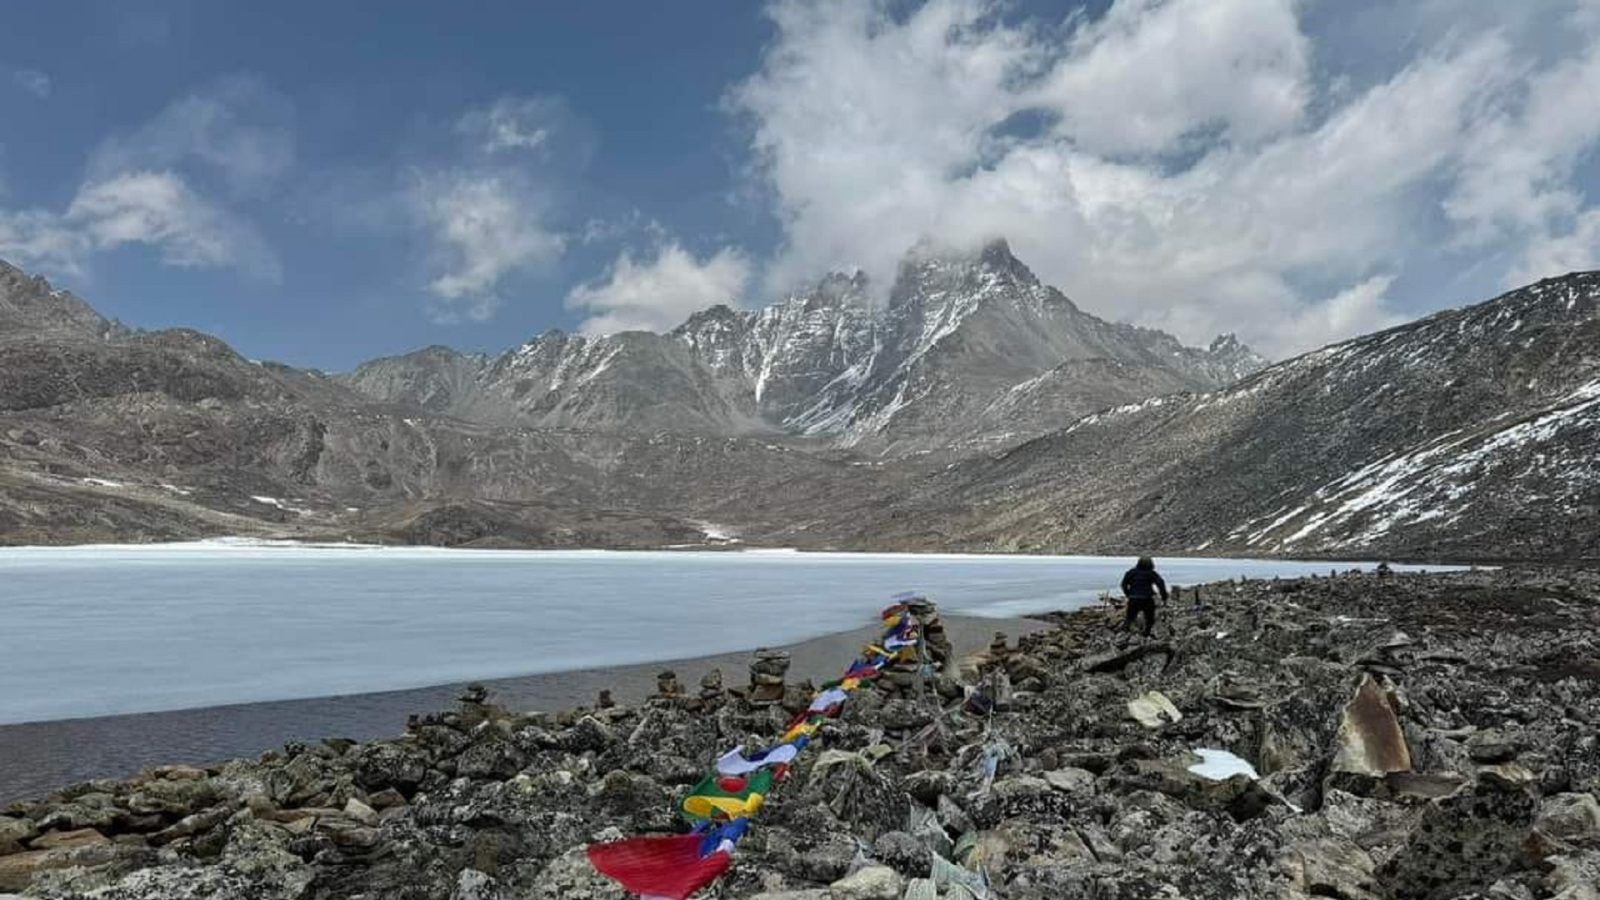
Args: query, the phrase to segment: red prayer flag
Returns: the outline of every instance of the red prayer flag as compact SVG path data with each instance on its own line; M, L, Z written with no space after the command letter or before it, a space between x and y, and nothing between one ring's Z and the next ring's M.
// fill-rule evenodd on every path
M723 850L701 856L702 835L689 834L670 836L639 837L608 843L591 845L586 849L589 860L596 870L617 882L625 889L646 898L666 900L685 900L720 877L731 865L730 855Z

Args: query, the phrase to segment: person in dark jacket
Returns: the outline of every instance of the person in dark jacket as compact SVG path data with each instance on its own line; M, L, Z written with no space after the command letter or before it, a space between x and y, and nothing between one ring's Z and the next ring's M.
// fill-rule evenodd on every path
M1164 579L1156 572L1152 558L1140 557L1134 568L1127 571L1121 582L1121 589L1127 599L1126 615L1123 626L1124 631L1131 628L1136 618L1142 613L1144 619L1143 636L1150 637L1154 628L1156 615L1156 597L1158 592L1163 604L1169 599Z

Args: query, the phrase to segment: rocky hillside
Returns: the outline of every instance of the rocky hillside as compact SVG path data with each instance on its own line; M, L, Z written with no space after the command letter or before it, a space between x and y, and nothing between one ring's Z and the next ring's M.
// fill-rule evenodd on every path
M631 435L486 426L375 401L322 374L247 360L217 339L187 329L137 333L106 322L76 298L8 268L0 271L0 536L0 543L166 540L214 535L250 535L488 546L658 546L715 542L696 514L743 499L744 521L758 521L771 504L792 503L813 484L868 491L881 472L755 440L667 434Z
M738 846L731 871L704 897L773 900L897 900L902 897L1141 900L1158 897L1383 900L1594 898L1600 881L1600 584L1592 572L1523 570L1438 576L1362 577L1214 584L1166 609L1155 641L1131 643L1109 628L1114 612L1093 610L1057 617L1060 627L967 659L934 679L926 695L887 679L855 696L841 718L823 726ZM623 900L622 892L589 869L586 843L681 828L673 807L727 746L777 735L810 694L792 687L770 705L712 675L692 694L664 676L662 693L637 708L606 706L552 714L507 712L470 690L458 711L414 718L402 739L291 745L249 761L158 768L131 780L90 782L0 810L0 889L36 898L299 900L381 897L403 900Z
M0 339L23 333L45 333L82 336L92 338L103 337L119 332L120 328L102 317L86 303L68 292L54 289L43 277L31 276L0 259Z
M730 435L770 432L818 437L835 446L894 453L947 449L952 445L1010 443L1047 431L1095 409L1160 392L1209 389L1233 382L1264 363L1229 335L1204 350L1186 347L1165 333L1105 322L1077 308L1059 291L1041 284L1001 240L966 258L914 253L906 258L884 309L875 308L862 276L830 275L812 289L751 313L713 306L667 334L632 332L596 338L551 331L493 360L435 348L367 363L343 380L369 397L481 422L633 433L667 431Z
M349 379L244 359L221 341L193 331L135 332L105 321L78 299L9 268L0 277L0 543L150 540L229 534L491 546L674 546L719 543L855 549L1078 551L1489 559L1600 557L1600 273L1573 274L1271 366L1214 392L1186 388L1252 366L1253 354L1228 338L1194 352L1159 334L1102 322L1081 312L996 246L972 260L909 259L886 310L868 314L859 279L831 277L810 294L752 314L714 307L667 336L638 332L602 339L550 334L500 358L466 357L442 348L370 365ZM517 409L545 425L500 421L518 396Z
M1600 555L1600 272L1543 281L1491 301L1329 347L1266 369L1222 391L1154 398L1092 414L1057 432L995 455L972 459L918 483L894 501L846 511L860 538L920 546L1108 550L1144 547L1164 552L1494 558Z

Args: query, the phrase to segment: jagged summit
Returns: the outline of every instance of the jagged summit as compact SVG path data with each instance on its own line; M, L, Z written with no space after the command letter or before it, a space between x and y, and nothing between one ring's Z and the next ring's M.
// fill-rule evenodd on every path
M371 376L406 364L382 360L353 372L348 383L371 396L400 403L451 396L450 413L484 421L608 430L669 430L716 434L787 432L873 450L922 451L985 440L991 433L1009 439L1040 432L1100 406L1159 391L1209 389L1233 381L1260 361L1234 340L1218 353L1186 347L1164 333L1104 321L1081 311L1058 290L1043 285L1000 238L968 253L937 252L926 243L907 252L885 307L873 303L862 271L829 273L812 286L757 311L718 305L697 312L667 334L573 335L549 331L497 359L484 363L469 383L452 377L450 392L439 390L437 372L414 379ZM1000 402L1010 390L1029 384L1026 408ZM1062 364L1093 359L1119 361L1123 366L1087 370Z

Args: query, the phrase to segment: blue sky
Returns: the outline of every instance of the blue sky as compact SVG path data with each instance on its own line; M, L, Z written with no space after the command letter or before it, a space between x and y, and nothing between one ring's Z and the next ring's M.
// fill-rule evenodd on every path
M47 275L130 325L186 325L217 333L248 355L331 369L433 343L499 351L549 327L598 331L668 326L713 301L759 306L833 268L861 267L884 288L900 254L921 239L956 248L1004 234L1025 262L1096 314L1165 328L1194 343L1226 329L1279 356L1493 293L1535 277L1599 265L1600 2L1579 0L1493 4L1467 0L1120 0L1090 4L804 0L670 4L395 4L58 2L13 9L0 50L0 257Z

